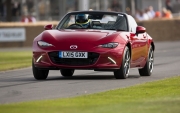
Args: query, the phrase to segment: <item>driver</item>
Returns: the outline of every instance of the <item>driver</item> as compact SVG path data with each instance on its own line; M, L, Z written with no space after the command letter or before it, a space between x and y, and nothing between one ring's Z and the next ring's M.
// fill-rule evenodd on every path
M78 14L76 17L76 24L78 24L82 26L84 28L89 28L90 24L90 20L88 19L88 15L82 14Z

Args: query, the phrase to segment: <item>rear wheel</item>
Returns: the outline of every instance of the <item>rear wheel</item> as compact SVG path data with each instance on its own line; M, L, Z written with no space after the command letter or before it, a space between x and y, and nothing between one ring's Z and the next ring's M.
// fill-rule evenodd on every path
M33 74L35 79L40 80L45 80L48 76L49 70L41 70L34 66L34 64L32 61L32 68Z
M62 76L69 77L73 75L74 73L74 69L61 69L60 71Z
M145 66L141 69L139 69L139 72L140 76L150 76L151 75L153 70L154 56L154 52L152 47L151 45L149 51Z
M119 69L115 71L114 70L114 75L116 79L126 79L128 77L130 66L130 52L128 47L126 47L124 51L122 62L120 69Z

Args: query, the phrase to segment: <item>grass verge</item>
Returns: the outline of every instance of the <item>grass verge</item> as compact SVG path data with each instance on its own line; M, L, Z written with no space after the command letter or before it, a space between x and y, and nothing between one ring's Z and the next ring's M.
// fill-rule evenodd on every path
M179 108L180 102L180 76L176 76L178 77L175 77L158 81L152 82L147 83L126 88L99 93L90 95L86 95L78 97L50 100L37 101L29 102L18 103L12 104L0 105L0 112L3 113L179 113L180 111L180 106Z
M10 70L13 69L22 68L26 67L31 66L32 60L32 52L30 51L21 51L15 52L11 51L13 52L7 51L9 52L0 52L0 71Z

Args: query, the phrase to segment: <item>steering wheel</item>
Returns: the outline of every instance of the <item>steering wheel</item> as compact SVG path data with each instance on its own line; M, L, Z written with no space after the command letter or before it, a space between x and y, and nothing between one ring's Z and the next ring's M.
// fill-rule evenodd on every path
M83 26L79 24L72 24L68 27L71 28L69 27L73 27L77 26L82 28Z

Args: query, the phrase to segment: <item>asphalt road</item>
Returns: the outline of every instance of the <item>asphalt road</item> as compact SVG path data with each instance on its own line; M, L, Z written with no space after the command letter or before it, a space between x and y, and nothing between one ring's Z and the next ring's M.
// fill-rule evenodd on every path
M50 99L68 97L78 96L80 95L89 94L106 91L135 85L136 84L140 84L145 82L157 80L162 79L169 77L180 75L180 40L175 42L159 42L155 43L156 47L155 54L155 58L154 71L152 76L148 77L140 77L137 69L130 70L130 74L128 79L122 80L116 80L114 77L112 72L95 72L91 70L76 70L74 76L71 78L66 78L62 77L59 71L51 71L47 80L43 81L38 81L33 78L32 71L31 67L27 68L10 71L0 72L0 104L5 103L11 103L18 102L35 100Z

